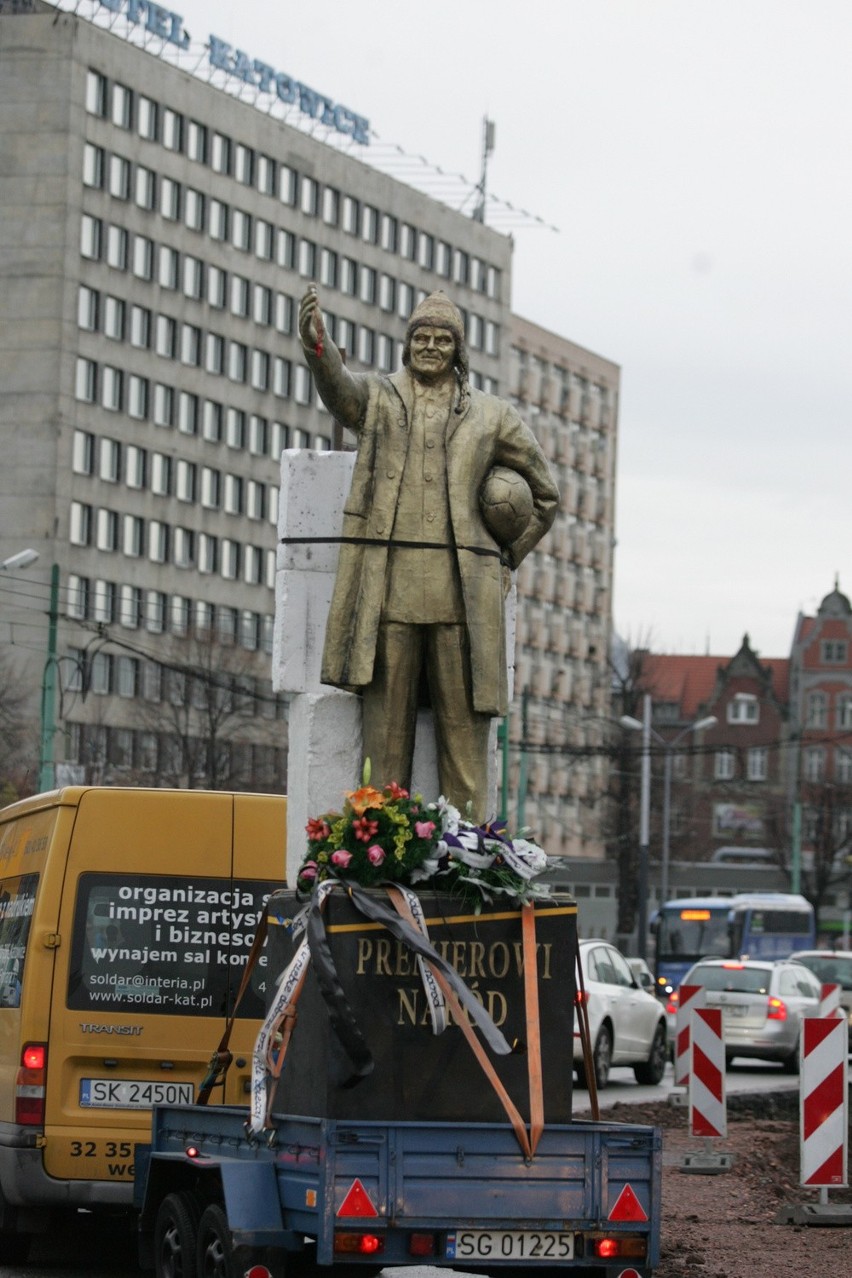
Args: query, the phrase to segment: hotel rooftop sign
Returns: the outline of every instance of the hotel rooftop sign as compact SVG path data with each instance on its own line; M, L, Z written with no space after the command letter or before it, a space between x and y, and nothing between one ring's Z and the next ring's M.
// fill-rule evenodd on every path
M277 99L286 107L292 107L334 132L350 137L356 143L368 145L370 141L369 121L328 97L270 65L232 46L214 35L210 35L205 46L210 67ZM132 26L140 28L180 51L190 48L190 37L185 29L183 16L148 0L96 0L100 8L121 16Z

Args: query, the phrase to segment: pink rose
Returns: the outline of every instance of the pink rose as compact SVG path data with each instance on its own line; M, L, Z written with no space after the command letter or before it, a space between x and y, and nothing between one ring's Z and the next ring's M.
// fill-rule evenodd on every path
M373 866L377 867L381 865L385 859L385 852L378 844L372 844L367 851L368 859Z
M299 872L299 877L306 880L312 880L317 876L318 868L316 861L306 861Z
M343 869L347 868L352 859L352 853L344 849L338 849L330 856L331 863Z
M417 837L423 839L427 839L431 837L436 827L432 821L420 821L415 823L414 828Z

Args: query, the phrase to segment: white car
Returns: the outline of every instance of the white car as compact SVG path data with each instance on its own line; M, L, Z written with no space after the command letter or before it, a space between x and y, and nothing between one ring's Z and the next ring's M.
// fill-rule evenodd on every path
M580 940L579 947L584 990L577 995L578 1001L583 1000L588 1014L593 1070L598 1090L606 1087L611 1067L617 1065L632 1065L637 1082L654 1086L662 1080L667 1058L667 1033L664 1007L658 999L641 988L626 959L617 948L603 940ZM588 1077L580 1033L579 1018L582 1010L578 1007L575 1017L573 1059L580 1086L588 1086Z

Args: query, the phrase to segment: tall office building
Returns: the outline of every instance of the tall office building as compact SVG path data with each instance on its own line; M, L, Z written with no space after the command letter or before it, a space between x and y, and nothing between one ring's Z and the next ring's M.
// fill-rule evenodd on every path
M43 783L59 780L209 784L279 790L286 784L286 709L271 691L270 670L280 450L336 446L334 425L316 399L295 331L297 304L309 280L317 282L330 331L354 370L398 368L407 318L422 296L443 287L464 312L473 385L515 398L552 460L563 495L558 523L521 571L517 700L536 726L557 700L571 724L600 707L609 630L617 376L615 366L511 314L511 239L371 166L365 120L268 65L213 37L190 46L179 15L153 5L81 0L73 13L37 0L15 0L0 11L0 523L0 560L33 547L38 561L0 573L0 678L13 678L41 731L31 748ZM534 755L524 747L517 709L510 741L510 793L524 785L517 812L542 828L551 851L593 852L600 763L578 772L564 754Z
M474 385L500 390L510 284L510 240L156 55L186 40L178 16L147 5L160 32L145 31L153 53L82 18L35 0L20 0L0 13L0 270L0 432L0 558L33 547L40 561L0 577L5 672L30 691L31 718L42 719L42 777L56 758L62 779L201 781L279 789L285 784L286 721L269 681L280 451L285 447L331 447L334 426L317 400L294 332L299 299L308 281L317 281L331 332L354 368L396 369L407 319L421 297L443 286L465 313ZM364 125L354 113L335 106L332 119L349 132ZM212 38L204 54L224 63L227 46Z
M560 508L553 528L519 568L519 609L516 650L515 695L508 734L509 810L512 826L528 825L537 831L550 855L604 857L608 777L608 746L611 741L611 679L610 654L614 547L615 477L620 374L618 365L515 315L511 320L508 395L531 426L550 461L560 490Z

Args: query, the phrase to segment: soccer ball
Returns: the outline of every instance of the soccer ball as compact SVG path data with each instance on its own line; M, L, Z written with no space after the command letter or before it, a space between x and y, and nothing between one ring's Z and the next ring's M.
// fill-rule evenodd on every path
M533 513L533 500L531 491L525 479L517 472L502 466L495 466L488 473L481 489L479 498L481 512L487 529L500 546L509 546L520 536L527 526Z

